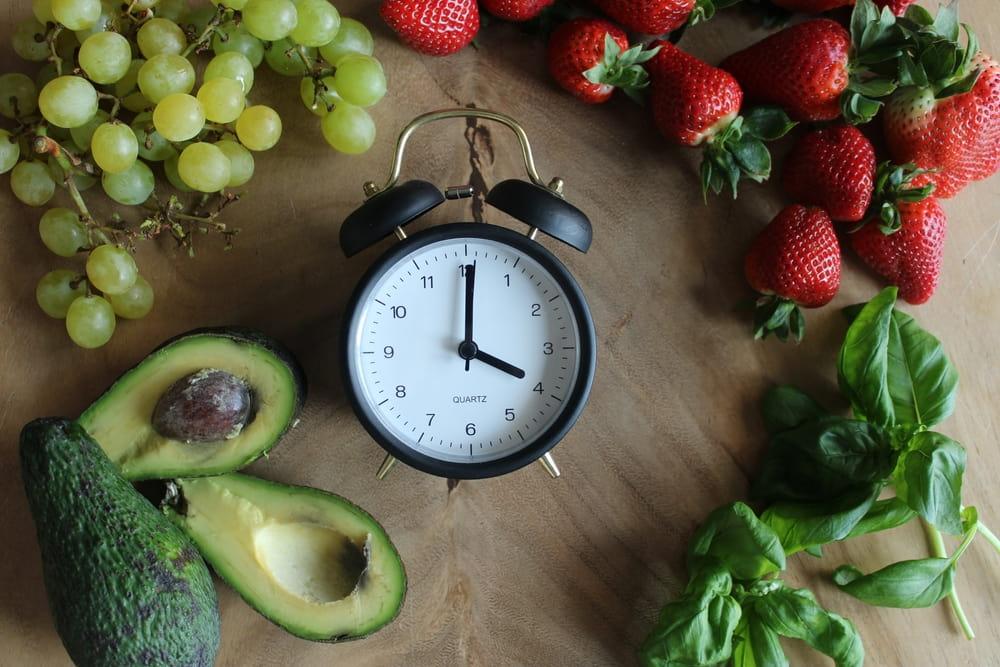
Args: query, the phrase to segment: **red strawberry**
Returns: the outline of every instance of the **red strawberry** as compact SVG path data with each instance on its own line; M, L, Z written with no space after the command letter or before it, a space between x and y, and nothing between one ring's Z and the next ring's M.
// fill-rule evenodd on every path
M786 207L763 229L753 242L745 258L745 275L752 288L764 295L758 300L755 321L755 337L762 338L773 332L784 341L790 334L798 340L804 334L804 320L798 306L813 308L825 305L833 299L839 289L841 272L840 248L831 220L823 209L795 204Z
M902 16L908 7L917 0L875 0L875 4L880 8L884 7L888 7L893 14L897 16Z
M822 13L837 8L854 5L856 0L772 0L775 5L791 11L803 13ZM888 6L895 16L902 16L907 7L916 0L874 0L874 4L879 8Z
M876 272L899 287L899 295L910 304L921 304L929 299L937 286L941 268L947 222L946 217L937 200L933 197L914 203L900 203L901 226L897 232L887 235L875 224L868 224L850 236L852 247L862 260Z
M469 44L478 32L480 21L476 0L383 0L380 12L387 24L413 49L424 54L439 56L455 53Z
M940 96L942 84L904 88L889 101L884 118L884 131L891 156L898 162L911 162L922 168L938 170L929 177L937 184L936 196L950 198L971 182L987 178L1000 169L1000 64L981 53L970 62L969 72L981 67L981 72L971 90L936 99L935 90Z
M547 58L549 71L559 85L584 102L593 104L607 102L617 86L631 96L637 95L638 91L648 85L648 74L641 64L654 56L657 50L644 50L641 44L629 49L628 39L624 32L612 23L600 19L578 18L561 25L554 31L549 41Z
M636 32L654 35L661 35L672 31L682 26L695 8L696 0L593 0L594 4L605 14L628 29Z
M530 20L538 16L544 9L552 4L556 0L482 0L483 7L492 15L503 20L520 22Z
M817 19L790 26L725 59L720 66L733 73L743 88L749 100L780 105L795 119L812 121L833 120L843 112L849 123L856 124L870 121L882 105L876 98L890 94L897 86L894 77L898 69L893 59L881 55L892 48L899 39L898 29L893 22L882 21L871 0L859 0L851 18L852 34L833 20ZM864 42L864 51L856 46Z
M783 187L790 200L823 207L834 221L855 222L863 218L871 202L876 170L875 151L870 141L855 127L841 124L810 132L800 138L786 160L783 171Z
M739 117L743 96L739 83L728 72L712 66L665 41L657 41L659 51L647 64L651 82L651 103L656 124L662 135L673 143L689 146L706 145L706 154L702 166L702 187L705 194L710 189L718 194L727 183L736 195L736 183L743 175L758 181L766 179L770 172L770 156L762 142L783 136L793 126L785 114L776 109L757 109L746 117Z

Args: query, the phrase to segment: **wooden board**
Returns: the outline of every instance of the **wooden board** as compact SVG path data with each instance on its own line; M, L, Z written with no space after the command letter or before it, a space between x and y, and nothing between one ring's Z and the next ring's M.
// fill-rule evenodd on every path
M76 414L119 374L165 338L193 327L233 323L259 327L286 341L301 357L313 386L301 425L252 473L339 492L372 512L390 531L407 565L411 587L402 614L392 626L367 640L336 647L296 640L255 614L226 586L219 584L223 623L222 665L629 665L663 602L676 594L684 583L683 550L693 529L716 504L743 496L765 439L755 405L770 383L795 381L831 401L835 395L834 358L845 327L835 307L870 298L878 284L850 259L842 291L832 308L808 314L809 334L801 346L753 342L739 304L747 295L740 262L749 238L783 205L776 188L747 186L737 203L720 197L703 206L697 189L696 154L665 145L641 109L621 99L597 109L580 105L551 84L544 67L542 42L512 26L492 25L481 34L478 45L448 59L420 58L398 45L377 18L376 3L353 0L340 8L372 25L390 78L391 95L375 109L381 140L364 158L341 157L323 148L315 119L298 104L297 81L262 74L253 99L277 106L287 123L280 149L262 156L247 198L227 218L244 229L233 252L223 253L215 239L205 238L194 261L163 245L142 247L139 264L157 290L158 306L148 321L124 324L108 347L88 353L70 346L60 323L47 319L34 305L33 284L46 270L75 263L53 259L37 240L38 211L21 206L0 181L0 490L0 665L59 665L67 662L47 609L35 537L17 468L17 432L31 417ZM508 112L522 121L534 142L543 176L562 175L568 196L595 222L595 247L585 256L547 242L574 271L590 300L599 333L599 369L588 411L555 453L564 477L554 482L536 465L501 479L453 484L401 467L380 484L372 477L383 455L354 419L339 383L334 341L351 286L384 245L346 262L336 242L340 220L362 200L361 183L385 175L395 134L411 117L430 109L468 104ZM1000 339L1000 250L1000 177L971 187L944 205L951 222L942 287L930 305L911 310L944 341L963 378L956 416L942 427L970 450L965 496L986 520L1000 523L996 340ZM848 560L869 571L893 560L927 555L919 529L916 525L828 549L825 559L794 558L788 579L815 589L823 603L859 624L871 665L996 665L1000 651L1000 557L978 542L964 558L957 583L979 638L970 643L961 638L944 605L927 610L876 610L854 602L826 582L830 570ZM520 173L514 138L500 128L458 122L418 134L404 172L442 184L487 184ZM764 35L740 16L725 15L685 36L683 47L713 62ZM963 0L962 10L986 49L1000 50L1000 25L991 0ZM419 226L482 215L490 222L506 221L468 203L443 206ZM15 0L0 11L1 35L29 14L29 0ZM824 664L815 654L789 643L793 664ZM16 65L5 39L1 60L4 71Z

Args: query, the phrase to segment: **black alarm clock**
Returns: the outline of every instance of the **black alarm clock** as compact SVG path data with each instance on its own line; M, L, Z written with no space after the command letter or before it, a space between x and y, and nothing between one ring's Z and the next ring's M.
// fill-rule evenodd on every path
M399 135L390 177L383 187L365 183L366 202L343 221L340 243L347 258L393 234L398 239L363 276L346 308L340 355L346 392L362 425L388 453L376 476L383 478L398 460L429 474L456 479L486 478L509 473L538 459L554 478L560 474L550 452L572 427L586 406L596 368L595 330L590 310L578 283L564 265L536 239L539 231L585 253L593 240L589 218L563 198L560 178L545 186L535 168L528 138L516 121L503 114L472 109L436 111L416 118ZM488 191L485 202L529 226L526 235L492 224L461 222L439 225L409 236L403 228L446 201L473 195L471 187L442 189L426 181L412 180L398 185L405 145L415 129L434 120L471 117L496 121L512 129L519 139L529 180L505 180Z

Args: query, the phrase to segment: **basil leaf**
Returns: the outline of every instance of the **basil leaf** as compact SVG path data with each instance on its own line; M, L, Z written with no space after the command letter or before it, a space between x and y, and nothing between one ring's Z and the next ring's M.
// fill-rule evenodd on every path
M851 529L846 538L850 538L890 529L903 525L918 515L897 497L876 501L862 519Z
M754 600L754 609L764 623L780 635L804 641L817 650L833 658L838 667L862 667L864 659L863 646L855 628L849 621L821 607L809 591L784 587Z
M961 487L966 464L966 452L960 444L938 433L926 431L914 435L907 450L901 455L894 477L898 497L929 522L942 531L953 534L962 534L961 501Z
M733 648L732 661L733 667L788 667L789 663L780 644L779 635L765 624L750 607L744 609L742 618L736 632L736 641Z
M778 434L773 437L751 491L755 497L771 501L785 500L824 501L836 498L846 490L864 484L879 482L889 476L895 465L895 455L887 434L880 428L867 422L836 417L826 417Z
M834 581L843 591L871 605L898 608L920 608L934 605L950 593L954 585L955 567L951 558L930 558L897 562L865 576L852 566L844 565L837 569L834 575Z
M881 491L881 483L852 488L833 501L812 503L798 502L781 502L771 506L761 517L778 536L787 556L810 548L846 538L862 518L867 514Z
M920 327L912 317L898 310L894 310L889 332L887 381L896 423L903 424L918 424L930 427L946 419L953 412L958 380L957 372L947 357L939 340Z
M678 599L666 605L662 611L657 625L640 648L640 657L643 664L649 667L689 667L693 665L711 665L728 660L732 653L732 637L742 614L740 606L729 594L732 585L729 575L716 567L704 578L697 578L689 584L689 590ZM707 583L707 587L699 588Z
M867 304L856 317L847 332L838 358L838 378L842 392L850 401L856 416L881 426L892 426L895 422L893 404L888 385L888 348L890 324L898 288L891 287L884 290Z
M751 580L785 569L785 554L778 538L770 528L759 519L749 507L742 503L737 502L714 510L695 534L690 543L687 558L688 570L694 573L709 565L718 563L727 569L736 580Z
M766 392L762 404L762 413L766 429L770 434L775 434L798 427L807 422L822 418L829 414L823 407L808 395L794 387L785 385L773 387Z

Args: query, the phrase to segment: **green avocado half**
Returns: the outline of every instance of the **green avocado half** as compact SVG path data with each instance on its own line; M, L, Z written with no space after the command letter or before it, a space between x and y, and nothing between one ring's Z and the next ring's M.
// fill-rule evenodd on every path
M214 475L233 471L254 461L275 445L286 431L295 425L306 395L307 386L304 372L291 353L278 342L255 331L237 328L198 329L171 339L122 376L80 416L79 422L100 445L128 481ZM207 369L221 370L240 378L248 385L252 404L249 420L235 436L212 442L187 442L164 436L153 427L153 414L161 397L179 380Z
M311 488L281 484L235 473L221 476L177 480L178 494L163 512L191 538L215 571L261 614L294 635L314 641L338 641L364 637L390 623L398 614L406 593L406 575L398 553L382 527L369 514L339 496Z

